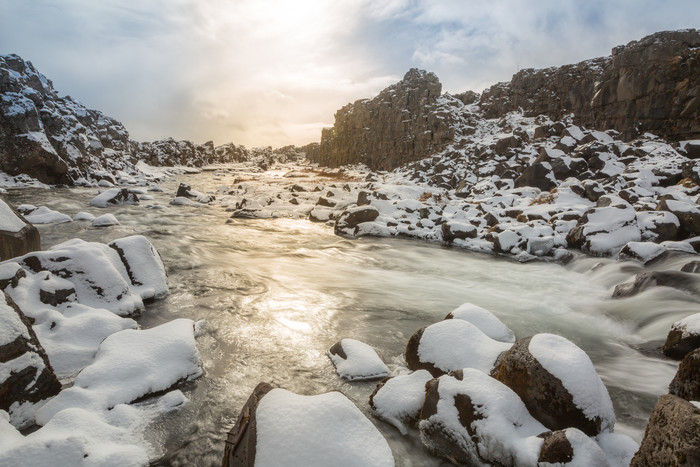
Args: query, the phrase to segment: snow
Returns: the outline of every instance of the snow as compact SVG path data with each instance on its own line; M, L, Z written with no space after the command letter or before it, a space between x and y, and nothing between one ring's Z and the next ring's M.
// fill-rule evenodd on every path
M383 385L372 397L373 411L374 415L396 427L403 435L407 434L406 421L412 419L417 420L425 399L425 384L432 379L432 375L426 370L419 370L409 374L396 376L389 379Z
M41 206L24 216L27 221L33 224L41 224L72 222L71 216L52 210L45 206Z
M601 431L612 431L615 421L615 416L611 400L607 390L597 373L590 359L586 353L566 338L552 334L543 333L535 335L531 338L528 349L531 354L542 366L546 370L561 381L563 385L572 396L574 404L579 408L588 419L593 420L598 416L601 420Z
M563 431L573 450L573 460L565 465L572 467L588 467L592 466L603 467L609 467L609 463L605 453L596 442L581 431L575 428L568 428ZM542 467L553 465L548 463L541 463Z
M290 467L326 466L345 467L367 467L395 466L391 450L386 441L376 428L347 397L337 391L313 396L298 395L277 387L263 397L256 410L257 437L255 467L275 467L284 465Z
M74 221L93 221L96 217L92 214L87 212L81 211L76 214L73 218Z
M474 325L490 338L498 341L505 342L514 343L516 339L512 331L500 321L497 317L487 310L471 303L464 303L450 313L454 319L461 319L469 322Z
M638 259L644 264L662 255L666 250L665 246L650 242L628 242L625 246L625 248L635 255L631 259ZM620 259L623 259L622 254Z
M338 375L342 378L349 380L355 380L376 379L385 377L389 375L389 370L379 357L374 349L370 346L357 340L345 338L340 342L342 349L348 358L343 358L339 355L333 354L330 350L326 353L336 368Z
M602 433L594 438L605 454L610 467L628 467L634 455L638 451L639 446L633 439L626 435L615 433ZM570 436L567 431L567 438Z
M1 198L0 200L0 231L11 232L15 233L21 231L26 225L12 210Z
M469 452L477 451L482 458L497 464L510 465L536 465L543 439L536 436L549 430L531 416L520 398L508 387L479 370L466 368L463 373L463 380L459 380L447 375L440 377L438 389L440 399L437 405L437 413L419 423L422 441L430 446L431 441L423 433L431 427L436 426L445 431L460 449ZM476 432L477 444L461 422L459 413L455 405L455 397L458 393L467 395L481 418L473 421L470 427ZM483 463L475 456L475 466Z
M115 199L120 195L123 189L121 188L110 188L102 192L92 199L89 204L94 207L105 208L108 206L118 204L138 204L138 201L132 200L122 200L117 202Z
M92 222L92 226L97 227L103 227L115 225L119 225L120 224L116 217L112 213L108 213L95 218Z
M692 335L700 335L700 313L695 313L684 318L676 322L672 326L672 330L679 330L682 332L682 336L685 338Z
M15 341L18 337L23 337L29 341L30 337L27 328L13 308L6 302L4 294L0 293L0 347Z
M68 408L82 408L96 413L111 409L119 404L127 404L149 394L167 390L177 383L200 376L199 356L194 337L194 321L187 319L178 319L147 330L138 330L128 329L112 334L101 343L93 362L82 370L75 379L72 387L64 390L37 411L37 423L44 425L56 414Z
M145 300L164 297L168 292L167 275L161 257L155 248L145 236L135 235L115 240L107 245L117 251L123 263L127 266L127 274L133 290Z
M451 319L436 323L425 328L418 347L418 354L422 362L430 362L437 368L445 372L466 368L475 368L489 373L498 356L504 351L510 348L511 344L497 341L489 337L472 323L459 319Z

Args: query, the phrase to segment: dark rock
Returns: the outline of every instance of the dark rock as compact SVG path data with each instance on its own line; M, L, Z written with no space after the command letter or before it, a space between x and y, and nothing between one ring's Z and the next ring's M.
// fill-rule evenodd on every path
M573 397L560 380L547 371L530 353L528 349L531 337L518 340L511 349L501 354L490 375L505 384L518 394L533 417L552 430L560 430L570 427L578 428L589 436L594 436L601 432L603 421L598 416L591 420L574 404Z
M674 378L669 385L669 393L677 396L689 401L700 401L700 348L698 348L687 354L680 363L679 368Z
M539 463L564 464L571 462L574 456L574 451L569 440L568 439L564 430L558 430L560 431L547 432L538 436L544 439L540 452L538 460Z
M8 216L14 215L19 221L24 222L24 226L18 232L13 232L0 230L0 261L4 261L11 258L23 255L27 253L41 249L40 240L40 235L38 229L27 221L11 204L0 199L0 203L4 204L9 209ZM4 206L0 206L1 211Z
M306 192L307 190L303 187L297 184L295 184L291 186L290 191L294 193L295 192Z
M668 393L659 397L649 420L640 448L630 463L630 467L667 466L693 466L700 465L700 409L684 399Z
M556 182L552 179L553 175L551 170L546 167L541 163L538 163L533 165L526 167L522 174L517 178L516 178L514 183L516 188L527 186L538 188L543 191L548 191L555 187L556 187Z
M364 206L345 211L337 218L334 228L334 232L337 234L354 234L358 225L364 222L370 222L375 220L379 214L378 210L369 206Z
M693 273L700 273L700 261L692 261L690 262L685 264L681 269L682 272Z
M400 82L390 86L373 99L361 99L336 111L334 127L322 130L320 149L317 162L323 165L334 167L351 163L364 163L373 169L390 170L404 163L421 159L442 148L454 139L454 126L451 112L437 103L441 93L441 85L435 74L412 68ZM463 106L460 101L451 97L451 105Z
M665 342L662 351L667 356L679 360L683 359L685 356L696 349L700 348L700 334L692 330L688 330L686 325L682 320L673 324Z
M360 191L358 194L357 203L355 203L359 206L363 206L371 204L370 203L369 197L369 193L366 191Z
M441 229L444 241L449 242L459 239L476 238L477 236L477 229L472 225L453 222L446 222L441 225Z
M187 184L183 183L180 183L178 189L176 193L176 197L183 197L190 198L191 196L190 192L191 190L191 186Z
M258 384L249 398L243 407L234 426L228 433L226 441L222 466L235 467L254 467L255 463L257 439L257 433L256 410L258 405L264 396L274 388L272 385L263 382Z
M31 363L20 368L14 369L4 376L4 380L0 380L0 410L9 411L12 404L36 403L55 395L61 390L61 385L55 375L51 365L43 348L39 342L28 319L11 299L4 292L0 291L0 319L10 331L0 343L0 363L6 363L26 355L33 354L37 356L27 360Z
M663 286L670 287L696 294L700 294L700 278L691 273L686 273L678 271L650 271L637 274L633 281L617 285L614 290L612 296L614 298L620 298L633 296L655 286Z
M680 222L680 230L679 234L682 238L700 235L700 209L691 204L678 201L664 199L659 202L656 208L657 211L665 211L673 213L677 217Z

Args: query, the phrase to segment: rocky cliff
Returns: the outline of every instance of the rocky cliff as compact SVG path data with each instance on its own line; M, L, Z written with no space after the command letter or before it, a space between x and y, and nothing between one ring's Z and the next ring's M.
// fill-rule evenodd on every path
M323 130L319 151L316 161L323 165L334 167L345 164L364 163L374 169L390 170L405 162L421 159L442 148L454 138L455 125L447 108L460 102L451 96L441 96L441 84L435 74L412 68L401 81L385 89L373 99L363 99L347 105L336 112L334 127Z
M515 74L510 82L494 85L482 94L479 105L487 118L493 118L521 108L526 116L546 115L554 119L573 112L576 123L589 127L603 130L613 128L620 132L625 140L647 132L675 141L700 138L700 33L694 29L685 30L659 32L628 44L613 48L611 56L560 67L540 70L526 69Z
M138 143L130 140L128 132L122 124L98 111L89 109L69 96L60 96L54 88L52 82L36 70L32 64L16 55L0 55L0 170L11 175L26 174L48 184L92 183L104 179L113 179L116 172L136 173L135 163L142 159L150 165L163 166L183 165L198 166L213 163L239 161L247 158L248 152L244 146L231 144L215 147L212 142L198 145L188 141L176 141L170 138L149 143Z
M594 129L616 129L626 141L647 132L675 141L700 139L700 33L694 29L661 32L613 49L611 56L543 70L526 69L515 74L510 82L496 84L479 95L470 91L452 96L440 96L441 86L435 74L413 69L398 83L384 90L376 98L360 100L341 108L336 114L334 127L323 130L319 153L314 160L331 167L352 163L362 162L374 169L390 169L438 152L455 139L459 132L469 132L476 118L494 119L504 117L508 112L521 110L525 117L544 115L558 121L573 114L573 122Z

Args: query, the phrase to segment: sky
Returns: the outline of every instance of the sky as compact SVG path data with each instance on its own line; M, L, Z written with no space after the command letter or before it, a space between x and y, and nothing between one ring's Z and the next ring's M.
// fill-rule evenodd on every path
M435 72L443 84L443 92L481 91L496 82L509 80L518 69L556 66L610 54L612 47L641 38L656 31L700 27L700 2L696 0L528 0L143 0L0 0L0 54L17 53L53 81L56 90L121 121L135 141L151 141L169 136L201 143L211 140L217 145L232 142L250 147L300 145L319 140L321 128L333 125L335 111L349 102L373 96L415 67Z

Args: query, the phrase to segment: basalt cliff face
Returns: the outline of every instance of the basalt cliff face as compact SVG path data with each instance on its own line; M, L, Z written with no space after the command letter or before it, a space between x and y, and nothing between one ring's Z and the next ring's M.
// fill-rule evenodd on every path
M441 84L435 74L412 68L401 81L385 89L373 99L363 99L347 105L336 112L334 126L323 131L317 160L320 164L335 167L346 164L363 163L373 168L390 170L408 161L418 160L442 148L454 138L455 125L445 108L455 104L457 100L449 96L441 96Z
M136 161L143 160L151 165L162 166L184 165L191 166L244 160L248 155L247 149L241 145L228 144L217 147L211 142L198 145L188 141L176 141L170 138L149 143L140 143L130 140L128 132L122 124L98 111L89 109L69 96L59 96L52 83L29 62L16 55L0 55L0 171L13 175L25 174L49 184L92 183L103 179L114 180L114 174L121 172L134 173Z
M321 164L334 167L344 164L362 162L374 169L391 169L436 153L452 142L460 131L467 131L474 118L495 119L520 109L525 117L543 115L557 121L573 113L573 121L580 125L601 130L614 129L627 141L648 131L672 141L700 139L700 33L694 29L660 32L612 49L612 56L588 60L577 64L540 70L526 69L515 74L510 82L496 84L479 95L469 91L455 96L440 95L441 85L434 74L412 69L402 81L386 89L373 99L355 101L336 112L334 127L323 130L319 154L315 160ZM456 117L447 107L454 108L457 99L466 109Z

